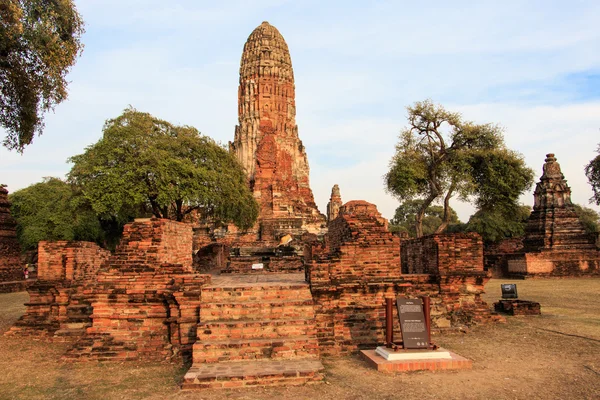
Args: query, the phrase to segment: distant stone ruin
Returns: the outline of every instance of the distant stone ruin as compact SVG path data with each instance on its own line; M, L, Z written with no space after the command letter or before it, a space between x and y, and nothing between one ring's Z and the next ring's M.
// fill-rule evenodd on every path
M20 246L17 238L16 229L17 223L11 215L10 210L11 205L8 199L8 192L4 185L0 185L0 293L19 291L25 290L26 283L24 277L23 266L20 259Z
M554 155L547 153L542 175L535 188L533 210L527 222L524 238L506 240L492 247L486 257L488 268L494 271L497 276L523 277L528 276L565 276L596 275L600 274L600 250L598 246L598 235L587 233L576 212L571 200L571 190Z

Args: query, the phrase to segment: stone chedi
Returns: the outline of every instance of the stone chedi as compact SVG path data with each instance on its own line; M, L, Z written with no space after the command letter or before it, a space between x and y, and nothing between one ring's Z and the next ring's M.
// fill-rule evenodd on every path
M16 229L17 224L10 212L10 203L8 199L8 192L3 185L0 185L0 283L6 282L21 281L24 279L20 264L20 247L17 240ZM8 285L3 290L4 285L1 286L0 291L13 291L9 288L15 285Z
M576 212L571 200L571 190L564 178L559 164L553 154L547 154L543 168L543 173L534 191L534 203L533 210L527 222L524 246L526 251L556 250L563 249L596 249L595 236L587 233Z
M259 226L262 240L276 239L283 234L308 232L319 233L325 222L325 217L318 211L309 183L309 167L305 149L299 137L295 117L295 86L290 54L287 44L278 30L267 22L263 22L250 35L244 46L241 60L238 99L239 124L235 130L234 142L230 142L230 148L247 172L249 184L260 207Z
M600 270L600 252L597 247L597 236L586 232L577 214L571 201L571 190L564 178L559 164L553 154L547 154L543 168L543 173L534 191L534 203L533 210L527 222L522 250L507 256L507 271L509 275L565 275L598 274Z

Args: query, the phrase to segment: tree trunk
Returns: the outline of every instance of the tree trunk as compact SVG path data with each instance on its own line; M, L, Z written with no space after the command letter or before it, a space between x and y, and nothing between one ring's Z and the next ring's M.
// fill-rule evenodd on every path
M155 197L150 197L149 200L150 204L151 204L153 216L157 218L163 218L160 208L157 202Z
M449 201L452 196L454 191L456 187L456 183L453 181L444 199L444 212L442 222L440 226L436 229L435 234L438 234L444 232L449 224L451 216Z
M416 237L419 238L423 236L423 231L422 224L424 216L426 210L436 198L437 195L430 194L424 201L421 207L418 211L416 215L415 221L415 225Z
M179 199L177 199L176 201L175 199L176 213L176 219L179 223L180 222L184 219L183 218L184 215L182 211L183 200Z

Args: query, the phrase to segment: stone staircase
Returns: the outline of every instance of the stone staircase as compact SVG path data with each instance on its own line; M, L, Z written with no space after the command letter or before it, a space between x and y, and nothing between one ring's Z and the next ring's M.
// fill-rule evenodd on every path
M323 367L320 361L314 318L313 302L309 287L305 282L272 282L245 283L243 275L222 285L216 284L202 288L198 338L193 348L193 365L184 377L183 389L222 388L231 388L249 386L294 385L319 382L323 379Z

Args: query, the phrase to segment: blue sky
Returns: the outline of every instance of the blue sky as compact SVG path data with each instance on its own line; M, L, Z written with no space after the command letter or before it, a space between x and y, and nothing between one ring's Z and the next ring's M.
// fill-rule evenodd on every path
M364 199L378 205L380 211L390 219L398 202L384 192L382 176L386 171L400 130L406 123L406 106L429 97L450 110L463 112L464 119L502 124L508 146L523 154L528 165L540 175L545 153L554 152L573 191L573 201L586 205L592 194L583 172L584 165L591 160L600 141L600 3L596 1L438 1L422 3L411 1L287 1L283 0L223 1L88 0L75 2L86 23L85 50L68 77L71 82L69 99L46 117L46 132L20 155L0 149L0 179L11 192L41 180L45 176L64 176L70 167L65 160L101 138L103 121L117 116L129 105L175 123L193 125L203 133L225 143L232 140L237 118L238 69L243 45L251 31L265 19L278 28L289 45L296 79L298 133L306 146L311 170L311 184L319 208L323 213L333 184L339 183L343 200ZM468 220L472 206L453 202L462 220ZM532 204L531 192L521 198L525 204Z

